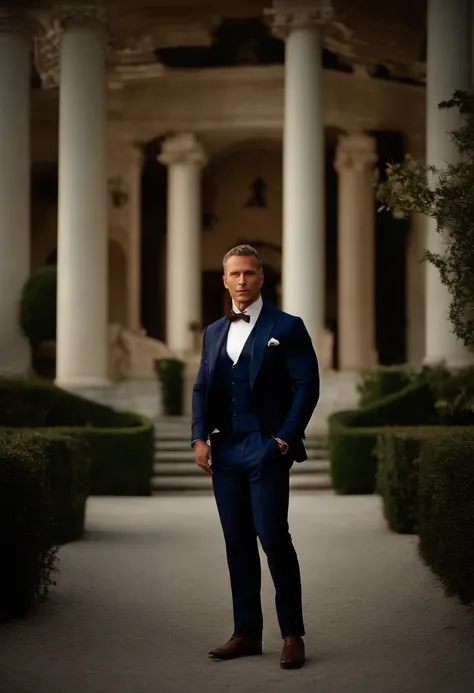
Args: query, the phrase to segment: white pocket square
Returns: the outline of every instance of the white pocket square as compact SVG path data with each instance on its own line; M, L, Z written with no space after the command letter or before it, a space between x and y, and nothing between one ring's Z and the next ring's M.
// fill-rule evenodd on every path
M276 346L280 345L280 342L274 338L271 338L268 342L267 346L269 347Z

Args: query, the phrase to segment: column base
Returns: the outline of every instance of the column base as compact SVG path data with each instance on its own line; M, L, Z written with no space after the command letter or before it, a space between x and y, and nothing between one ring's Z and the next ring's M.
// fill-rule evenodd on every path
M108 378L96 377L82 377L68 378L64 380L57 378L54 384L65 390L80 388L110 388L111 382Z
M56 380L55 385L61 389L83 398L106 406L110 406L116 409L116 399L112 382L105 378L78 378L76 379L69 379L66 381Z

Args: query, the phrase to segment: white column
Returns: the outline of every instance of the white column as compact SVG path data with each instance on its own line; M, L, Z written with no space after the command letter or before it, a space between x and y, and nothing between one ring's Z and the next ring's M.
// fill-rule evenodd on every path
M427 38L427 164L446 169L447 163L455 163L458 155L448 133L460 126L460 118L456 109L440 110L437 104L450 98L456 89L469 91L471 87L471 35L470 0L429 0L428 5ZM449 317L450 294L445 286L441 283L438 270L431 264L426 265L426 344L425 361L432 364L446 359L447 365L455 367L472 362L472 357L453 333ZM437 232L435 220L428 219L426 245L433 252L444 253L444 241Z
M30 28L21 18L2 10L0 14L0 240L0 375L23 375L30 366L30 351L28 343L22 335L19 324L19 306L22 289L30 273L30 87L31 36Z
M354 134L340 137L335 160L335 165L339 178L338 205L338 305L339 369L358 371L376 366L377 360L375 341L375 215L374 166L377 160L376 145L374 138L364 134Z
M168 347L181 355L191 354L193 350L194 338L191 327L194 322L200 325L202 319L201 302L201 284L202 278L201 255L201 169L205 162L205 154L201 145L192 133L183 133L169 138L164 142L159 160L168 166L168 210L167 233L167 291L166 314L166 336Z
M107 383L107 324L108 320L107 273L108 269L107 254L108 243L107 222L106 50L104 17L100 8L89 7L63 9L60 75L58 264L57 341L57 384L64 387L81 388L99 387Z
M321 342L325 315L325 172L322 79L322 27L332 16L331 3L327 0L313 0L306 2L287 0L282 2L275 1L272 12L274 34L286 40L285 74L283 204L282 306L284 310L302 317L317 349Z

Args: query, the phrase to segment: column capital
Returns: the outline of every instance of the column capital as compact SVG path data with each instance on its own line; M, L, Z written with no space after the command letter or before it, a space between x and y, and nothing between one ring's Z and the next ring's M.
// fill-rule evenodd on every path
M0 11L0 34L14 34L20 37L31 47L33 43L34 38L42 33L41 29L41 25L37 22L35 18L26 12L18 10L2 8Z
M159 161L167 166L177 164L197 164L201 166L205 164L207 159L204 148L196 136L192 133L180 133L167 137L163 143L161 153L158 157Z
M279 38L286 39L293 30L308 28L320 29L324 27L333 19L334 13L332 0L274 0L272 8L267 8L265 12L274 35Z
M375 138L362 132L340 136L334 163L335 168L338 173L344 170L355 170L359 172L369 171L373 169L378 159Z
M56 88L59 84L61 41L63 32L73 28L95 32L98 36L106 38L107 34L107 12L102 4L84 4L76 2L55 2L54 7L54 12L47 28L35 42L34 50L36 66L45 88Z
M106 29L108 18L107 12L104 5L97 3L92 3L86 4L78 2L57 2L55 5L55 17L58 28L65 30L73 28L84 28L89 30L93 29L102 32Z

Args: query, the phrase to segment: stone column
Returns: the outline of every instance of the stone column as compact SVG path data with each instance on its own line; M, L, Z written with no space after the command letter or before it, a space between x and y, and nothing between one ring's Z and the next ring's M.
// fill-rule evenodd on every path
M202 319L201 300L201 284L202 278L201 255L201 169L205 162L205 154L203 148L195 136L189 132L169 137L163 144L159 160L168 166L168 210L167 233L167 275L166 336L168 348L183 356L193 353L194 335L192 329L193 324L200 325Z
M0 375L23 375L30 366L30 354L29 345L22 335L19 324L19 305L22 289L30 273L30 71L32 35L33 27L25 18L0 9L0 230Z
M451 97L456 89L469 91L471 87L471 37L470 0L459 0L455 4L450 0L429 0L427 24L427 163L441 169L457 160L457 151L448 134L459 127L461 122L456 110L439 110L438 103ZM446 287L441 283L438 270L431 264L426 265L426 317L425 362L434 363L445 360L448 366L458 367L472 362L472 356L455 336L449 318L450 295ZM435 220L427 219L426 246L433 252L443 253L445 240L437 233Z
M302 317L317 349L322 339L325 320L325 169L322 82L322 27L333 16L330 0L312 0L308 2L288 0L275 1L270 13L274 34L286 41L285 72L283 198L282 306L284 310Z
M94 6L63 7L60 15L62 31L60 54L59 153L58 267L57 340L57 384L71 389L100 387L107 384L108 358L107 339L108 305L107 273L108 269L107 190L107 110L105 13Z
M374 138L364 134L354 134L340 137L335 160L335 166L339 176L338 213L338 321L339 343L339 369L359 371L375 366L377 362L375 343L375 218L374 166L377 160L376 145Z

